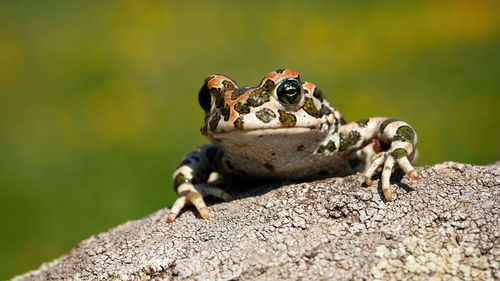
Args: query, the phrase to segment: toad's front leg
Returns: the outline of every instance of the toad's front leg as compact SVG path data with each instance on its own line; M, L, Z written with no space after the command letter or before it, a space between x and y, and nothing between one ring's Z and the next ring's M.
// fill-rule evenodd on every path
M368 162L370 163L365 172L365 180L368 186L372 185L371 177L379 167L383 167L381 178L382 184L382 191L386 200L391 202L392 198L392 194L390 190L390 177L393 168L396 163L411 179L415 180L419 178L411 162L416 154L417 135L410 125L403 121L382 117L376 117L374 118L364 119L351 123L346 124L339 129L339 133L345 135L347 139L357 136L356 141L349 143L353 146L345 149L350 149L362 147L372 140L388 145L388 149L384 150L376 151L378 153ZM342 136L341 139L341 148L342 146Z
M209 195L220 198L229 202L232 198L227 192L218 187L212 186L207 183L210 175L214 170L221 158L222 152L219 148L213 145L205 145L188 154L174 173L173 176L174 188L179 196L174 203L167 217L167 222L172 223L182 208L188 205L194 205L198 211L201 217L205 219L209 218L209 211L204 201L203 197Z

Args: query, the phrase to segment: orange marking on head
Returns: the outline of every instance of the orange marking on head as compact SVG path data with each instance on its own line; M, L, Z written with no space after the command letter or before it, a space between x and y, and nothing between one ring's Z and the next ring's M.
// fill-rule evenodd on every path
M230 104L230 113L229 120L230 122L234 122L236 118L237 114L235 110L234 109L234 104Z
M251 92L253 91L253 89L247 91L236 99L235 100L231 100L231 95L233 91L228 91L226 92L224 97L225 103L227 103L230 107L230 113L229 120L227 121L234 122L237 117L238 113L235 111L234 106L238 102L246 100Z
M208 87L221 87L223 86L222 82L226 80L230 80L223 76L217 75L216 75L208 81Z
M281 75L282 74L279 74L274 71L269 73L268 73L263 80L262 83L266 83L264 82L269 79L275 81L277 81Z
M311 92L311 95L314 91L315 85L309 82L304 82L303 87L304 88L308 90L310 94Z
M261 84L261 85L265 83L266 80L271 80L275 82L275 83L284 78L294 77L294 78L299 76L299 73L296 71L292 69L286 69L279 73L275 71L268 73L263 80Z
M298 77L299 75L300 74L296 71L292 69L286 69L283 73L283 75L295 77Z

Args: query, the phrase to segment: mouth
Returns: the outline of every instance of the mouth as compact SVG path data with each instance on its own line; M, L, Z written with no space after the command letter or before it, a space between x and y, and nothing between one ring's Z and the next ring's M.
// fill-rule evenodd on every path
M211 137L219 139L220 138L231 138L240 137L244 138L246 136L257 136L282 135L298 135L307 134L313 132L316 128L306 127L288 127L286 128L269 128L246 130L237 130L224 132L220 132L212 134Z

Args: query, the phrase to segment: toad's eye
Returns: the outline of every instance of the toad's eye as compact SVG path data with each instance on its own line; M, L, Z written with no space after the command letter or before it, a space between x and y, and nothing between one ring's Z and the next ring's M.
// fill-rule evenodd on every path
M283 81L282 81L277 88L276 93L276 95L280 103L284 105L293 105L298 104L301 98L302 94L302 90L300 82L294 79L287 79Z
M198 97L199 103L202 108L207 112L210 111L211 106L212 102L212 98L208 88L207 83L204 83L199 92Z

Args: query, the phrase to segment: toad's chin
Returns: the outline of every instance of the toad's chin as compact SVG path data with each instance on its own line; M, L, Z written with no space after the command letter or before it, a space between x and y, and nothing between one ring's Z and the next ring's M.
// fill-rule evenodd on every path
M259 137L273 135L294 135L309 134L313 132L318 130L317 128L307 127L288 127L284 128L269 128L246 130L236 130L225 132L221 132L213 133L208 136L211 139L241 138L242 141L246 137Z

